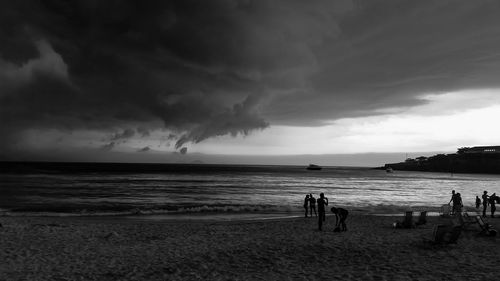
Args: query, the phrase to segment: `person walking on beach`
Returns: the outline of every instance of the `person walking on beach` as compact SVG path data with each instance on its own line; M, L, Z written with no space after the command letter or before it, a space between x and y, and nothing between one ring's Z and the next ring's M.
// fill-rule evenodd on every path
M313 210L315 215L317 218L316 204L316 200L312 194L309 195L310 205L310 215L312 218L313 212Z
M308 205L310 201L309 199L309 195L306 195L304 200L305 216L306 217L308 217ZM312 214L311 215L312 217Z
M476 208L476 209L480 209L479 208L481 204L481 200L477 195L475 200Z
M342 208L338 208L332 207L331 209L332 213L334 213L336 217L336 227L334 231L336 231L338 228L338 231L347 231L347 229L345 221L348 215L348 211L347 210Z
M318 226L320 231L322 230L322 226L324 221L325 221L326 217L325 209L328 204L328 200L324 195L324 193L321 193L320 196L321 197L317 199L318 209L319 216L318 217Z
M496 193L494 193L490 196L489 201L491 208L491 218L494 218L494 214L496 210L496 204L497 198Z
M485 191L484 191L482 196L483 212L483 217L486 217L486 213L487 207L489 203L489 196L486 194L489 192Z

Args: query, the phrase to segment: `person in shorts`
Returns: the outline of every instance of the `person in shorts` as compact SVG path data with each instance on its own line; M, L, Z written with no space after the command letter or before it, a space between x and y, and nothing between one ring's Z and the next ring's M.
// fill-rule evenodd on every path
M336 227L334 231L347 231L346 223L345 222L347 218L348 214L348 212L346 209L342 208L338 208L332 207L331 209L332 213L334 213L336 217Z

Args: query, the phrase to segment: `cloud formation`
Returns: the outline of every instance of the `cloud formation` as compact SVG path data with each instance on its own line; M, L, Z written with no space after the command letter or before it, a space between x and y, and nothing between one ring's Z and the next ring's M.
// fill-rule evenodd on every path
M51 128L66 131L90 129L110 132L123 131L111 137L107 150L114 147L110 144L133 136L148 137L151 130L160 129L176 136L176 148L217 136L246 134L275 124L301 126L318 126L339 118L381 114L386 108L409 107L426 102L422 95L465 89L499 87L500 5L492 1L397 1L393 0L369 1L260 1L245 0L237 1L108 1L88 0L82 1L43 0L34 2L14 1L3 3L0 13L0 117L5 135L2 145L13 143L22 130Z
M182 147L179 152L183 155L185 155L187 152L187 147Z
M135 130L131 129L132 128L128 128L119 133L115 133L111 138L111 140L116 141L121 140L125 140L134 136L135 134Z
M152 149L148 146L144 147L138 150L138 152L147 152L151 150Z
M115 147L116 143L115 142L112 142L105 144L101 146L101 149L105 151L109 151L113 149Z

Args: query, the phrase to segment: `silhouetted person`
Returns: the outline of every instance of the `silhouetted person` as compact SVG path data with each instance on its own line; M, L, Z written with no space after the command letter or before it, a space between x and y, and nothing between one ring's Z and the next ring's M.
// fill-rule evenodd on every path
M319 212L318 221L318 226L320 231L322 230L322 226L324 221L325 221L326 217L325 209L328 204L328 200L324 195L324 193L321 193L320 196L321 197L317 199L318 207L318 214Z
M308 215L308 207L310 202L309 197L309 195L306 195L304 201L305 217L309 216ZM311 215L312 217L312 214Z
M482 196L483 212L483 217L486 217L486 213L487 207L489 203L489 196L486 194L489 192L485 191L484 191Z
M476 208L477 210L480 206L481 204L481 200L477 195L475 201Z
M313 196L312 194L309 195L310 209L310 214L312 218L313 212L313 210L315 215L317 218L316 204L316 200Z
M453 197L453 213L456 214L461 214L463 204L462 200L461 195L460 193L456 193Z
M490 196L489 200L490 199L489 201L491 209L491 218L494 218L494 214L496 210L496 202L497 198L496 193L494 193Z
M331 210L335 215L336 217L336 229L340 227L340 231L345 231L347 230L345 221L348 215L348 211L347 210L342 208L338 208L332 207Z
M453 203L452 208L452 214L454 214L455 208L455 201L454 199L456 195L455 190L452 190L452 195L450 200L448 204Z

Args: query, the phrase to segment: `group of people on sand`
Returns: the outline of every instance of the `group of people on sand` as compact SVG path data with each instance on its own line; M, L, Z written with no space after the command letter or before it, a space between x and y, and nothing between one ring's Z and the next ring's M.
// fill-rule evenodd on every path
M484 217L486 217L487 207L490 206L491 216L491 218L494 218L494 214L496 210L496 203L500 203L500 197L496 195L496 193L491 194L493 195L488 195L488 191L483 191L483 195L481 196L481 200L477 195L476 198L476 209L479 209L481 204L482 204L483 208L482 215Z
M306 195L304 201L305 217L308 217L308 212L312 218L314 212L315 216L318 217L318 230L322 232L323 224L326 220L326 207L328 204L328 198L324 196L324 193L320 193L318 200L311 194ZM346 223L345 222L347 218L348 212L346 209L333 207L331 209L332 213L334 213L336 217L335 230L334 228L334 232L347 231ZM316 204L318 208L316 212Z
M493 219L496 209L496 204L500 202L500 197L493 193L492 195L488 195L488 191L483 191L483 194L480 199L478 195L477 197L476 195L475 204L476 209L479 209L482 203L483 208L482 212L482 216L484 217L488 216L486 214L488 206L490 206L491 216ZM461 214L463 207L463 202L460 193L456 193L455 190L452 190L452 196L449 203L452 203L452 214Z

